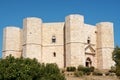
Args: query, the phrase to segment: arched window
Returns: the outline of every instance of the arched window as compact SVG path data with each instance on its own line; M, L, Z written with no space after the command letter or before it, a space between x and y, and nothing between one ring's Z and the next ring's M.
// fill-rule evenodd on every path
M52 43L55 43L56 41L56 37L54 36L52 36Z
M56 53L54 51L53 56L54 57L56 57Z
M89 45L90 43L90 37L88 37L87 42Z

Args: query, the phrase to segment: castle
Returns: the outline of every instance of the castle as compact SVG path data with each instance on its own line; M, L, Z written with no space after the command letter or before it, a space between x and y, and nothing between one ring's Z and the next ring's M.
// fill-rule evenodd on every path
M112 54L114 47L114 40L113 27L113 23L109 22L101 22L96 24L96 26L91 25L87 24L84 23L84 16L76 14L72 14L74 15L70 15L65 18L65 22L47 23L43 23L41 19L40 18L32 17L24 19L23 24L23 29L21 29L17 27L11 26L7 27L4 29L3 42L3 49L2 58L4 58L10 54L15 57L18 58L22 56L25 58L36 58L39 62L44 63L54 63L58 64L59 67L62 68L70 66L74 66L76 67L79 65L83 65L88 67L93 66L96 68L101 69L110 69L110 68L113 64L112 58Z

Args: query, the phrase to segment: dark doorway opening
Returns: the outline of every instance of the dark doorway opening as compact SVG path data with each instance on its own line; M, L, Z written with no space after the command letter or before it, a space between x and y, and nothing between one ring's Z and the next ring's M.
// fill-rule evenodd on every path
M85 62L86 67L91 67L92 66L92 62L90 58L88 57L86 60L86 64Z

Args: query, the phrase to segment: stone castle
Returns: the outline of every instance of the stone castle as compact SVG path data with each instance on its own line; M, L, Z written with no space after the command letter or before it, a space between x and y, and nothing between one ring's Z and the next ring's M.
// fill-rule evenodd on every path
M70 66L74 66L77 67L78 65L82 65L90 67L90 66L94 66L95 68L102 69L110 69L110 68L113 64L112 58L112 54L114 47L114 40L113 27L113 23L109 22L101 22L96 24L96 26L91 25L87 24L84 23L84 16L76 14L72 15L70 15L65 18L65 22L47 23L43 23L41 19L39 18L32 17L24 19L23 24L23 29L21 29L17 27L12 26L6 27L4 30L3 43L3 52L2 57L4 58L10 54L15 57L18 58L22 56L25 58L36 58L39 62L44 63L54 63L58 64L59 67L62 68Z

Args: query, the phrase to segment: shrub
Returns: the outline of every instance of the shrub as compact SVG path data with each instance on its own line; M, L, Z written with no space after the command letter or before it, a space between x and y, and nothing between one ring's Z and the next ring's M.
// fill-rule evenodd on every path
M60 72L63 73L65 72L65 69L60 69Z
M43 65L45 64L40 64L36 59L22 58L15 58L11 56L7 56L9 57L6 57L6 59L0 59L0 80L65 80L65 78L63 74L61 74L59 69L56 64L49 64Z
M67 67L67 71L70 72L76 71L76 67Z
M101 71L97 70L96 69L93 73L93 75L100 76L102 76L103 75Z
M79 71L83 71L85 67L81 65L79 65L77 69Z
M112 65L111 70L108 71L111 73L115 73L116 72L116 68L117 67L113 66Z
M94 72L95 69L92 65L90 68L90 72Z
M110 72L106 72L105 75L108 76L110 75Z
M80 71L82 71L84 75L90 75L90 74L93 69L93 68L86 67L79 65L77 70Z
M84 72L85 75L90 75L91 71L89 67L85 67L83 72Z
M112 72L113 73L109 72L106 72L105 75L108 76L115 76L116 74Z
M116 75L120 77L120 66L118 69L117 67L116 74Z
M116 74L120 79L120 47L118 46L116 46L113 52L112 56L114 61L115 61L116 65L115 64L116 68Z
M83 76L83 72L81 71L77 71L73 74L77 77L79 77Z

